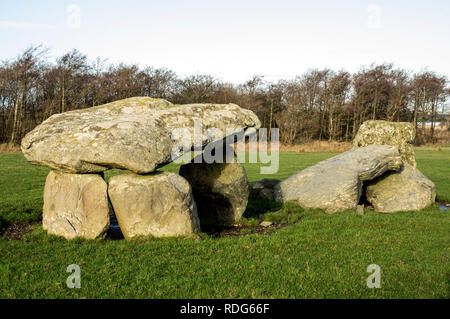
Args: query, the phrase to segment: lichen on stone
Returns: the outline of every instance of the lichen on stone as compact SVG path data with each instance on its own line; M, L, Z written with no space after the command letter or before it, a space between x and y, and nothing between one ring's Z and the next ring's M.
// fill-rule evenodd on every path
M397 146L403 161L415 167L416 165L414 152L412 143L413 143L415 136L415 128L413 124L408 122L392 122L381 120L370 120L364 122L360 127L353 141L353 147L362 147L373 144Z

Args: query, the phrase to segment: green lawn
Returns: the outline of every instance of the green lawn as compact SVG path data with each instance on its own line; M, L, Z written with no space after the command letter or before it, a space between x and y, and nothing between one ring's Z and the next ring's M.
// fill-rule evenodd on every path
M328 215L320 211L304 210L295 205L273 206L271 211L261 215L259 211L269 204L252 201L245 215L244 224L251 225L263 219L296 223L274 231L267 235L255 234L236 237L213 238L205 234L200 235L202 239L153 239L131 242L121 240L69 241L46 235L40 226L34 224L35 231L26 235L20 240L0 239L0 298L448 298L450 286L450 224L449 211L440 211L437 204L422 211L390 214L381 214L369 211L362 217L351 211ZM21 154L0 154L0 229L15 223L39 222L42 206L42 191L48 169L29 165ZM438 200L450 202L450 149L439 151L417 149L416 154L419 169L436 183ZM258 164L245 164L250 182L266 177L283 179L298 170L335 155L328 153L281 153L279 174L261 177ZM381 266L381 289L370 289L366 287L367 267L370 263ZM66 288L67 268L68 264L78 264L81 268L81 289ZM166 169L177 172L178 166L169 165ZM106 174L107 178L119 171L111 171Z

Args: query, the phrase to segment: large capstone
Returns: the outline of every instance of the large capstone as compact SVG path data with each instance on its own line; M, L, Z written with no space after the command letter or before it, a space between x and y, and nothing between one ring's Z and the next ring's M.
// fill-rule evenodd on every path
M43 224L43 228L49 233L71 239L78 237L89 239L94 239L103 235L109 227L110 219L110 210L108 205L107 190L107 184L100 175L94 174L69 174L55 171L51 171L47 177L44 189Z
M193 159L191 163L180 166L180 175L186 178L192 186L195 200L197 204L200 221L202 225L233 225L237 223L245 211L249 195L249 190L247 176L244 168L238 161L236 157L229 163L208 163L200 155Z
M296 202L301 206L305 208L319 208L324 210L329 213L351 209L355 209L358 204L362 191L362 183L373 179L383 174L384 172L392 170L397 171L402 167L402 161L397 147L385 145L372 145L348 151L314 165L296 173L275 186L274 190L275 194L275 199L280 202L287 202L291 201Z
M167 172L155 172L148 175L125 174L114 176L108 182L108 193L121 230L126 240L142 236L164 237L181 236L188 236L198 231L200 226L196 206L189 183L182 177L176 174Z
M100 172L110 168L126 169L139 174L149 173L189 151L194 147L198 149L210 143L238 133L249 134L249 128L259 129L260 122L255 114L234 104L198 104L176 105L162 99L154 99L146 97L137 97L118 101L104 105L53 115L26 135L22 141L21 148L27 160L34 164L47 166L59 170L72 173ZM223 136L218 136L218 130Z
M434 183L430 180L417 169L411 165L405 164L403 168L400 172L389 172L370 182L367 187L366 192L366 198L373 206L376 211L385 213L389 213L399 211L420 210L430 205L435 202L436 191Z
M413 124L408 122L392 122L380 120L370 120L364 122L360 127L353 141L353 147L363 147L369 145L375 144L397 146L403 161L415 167L416 165L413 146L412 144L415 137L415 128Z

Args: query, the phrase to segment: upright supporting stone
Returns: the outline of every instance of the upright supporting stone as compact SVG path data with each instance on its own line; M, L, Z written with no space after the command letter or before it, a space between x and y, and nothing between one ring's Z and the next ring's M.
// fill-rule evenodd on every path
M120 227L125 238L130 239L141 236L167 237L176 236L188 236L199 230L199 223L196 206L189 183L179 175L167 172L156 172L148 175L125 174L112 177L109 181L108 188L108 193Z
M94 239L104 234L108 228L110 222L108 201L107 194L107 187L106 183L100 175L94 174L71 174L54 171L51 171L47 177L44 189L43 224L43 228L50 234L62 236L68 239L79 237L90 239Z
M254 182L250 190L250 197L253 198L262 198L270 200L275 200L274 187L281 182L281 180L275 179L261 179L261 180Z
M415 167L416 165L414 151L412 143L413 143L415 136L415 128L413 124L408 122L392 122L380 120L370 120L364 122L360 127L353 141L353 147L363 147L374 144L397 146L403 161Z
M233 225L240 219L246 208L249 195L249 190L247 176L244 167L234 158L234 163L213 163L209 164L202 160L198 160L194 159L191 163L181 166L180 171L180 175L186 178L192 186L194 197L198 206L198 214L202 225Z

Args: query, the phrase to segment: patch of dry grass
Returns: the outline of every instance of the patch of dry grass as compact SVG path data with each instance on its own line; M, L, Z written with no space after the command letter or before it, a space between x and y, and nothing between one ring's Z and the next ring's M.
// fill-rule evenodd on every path
M325 141L313 141L311 142L293 145L279 143L279 152L287 152L310 153L320 153L324 152L333 153L338 153L346 151L351 149L351 142L339 142L331 141L333 142ZM247 142L244 149L248 152L250 149L254 150L258 150L260 146L259 143L256 145L251 145ZM269 152L271 149L270 143L264 146ZM236 143L235 145L236 151L237 149Z
M302 152L307 153L328 152L335 153L347 151L351 149L351 142L339 142L331 141L333 142L325 141L312 141L312 142L295 145L286 145L280 144L280 151L285 151Z
M431 135L431 129L430 127L426 127L425 131L425 135L424 135L421 127L418 127L416 131L416 139L420 142L425 142L420 146L426 146L440 144L450 144L450 130L448 126L436 126L434 130L434 136L432 141L430 137Z
M3 143L1 144L0 145L0 153L21 153L21 151L20 147L11 143Z

